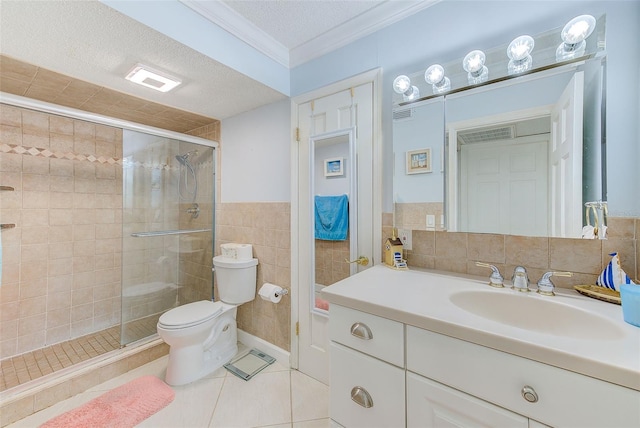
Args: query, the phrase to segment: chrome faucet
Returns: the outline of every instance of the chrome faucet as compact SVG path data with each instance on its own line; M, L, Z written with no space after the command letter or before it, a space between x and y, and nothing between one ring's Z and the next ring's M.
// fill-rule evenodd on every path
M500 288L504 287L503 282L504 279L500 273L498 268L496 266L489 264L477 261L476 266L489 268L493 271L489 279L489 285L493 287Z
M512 277L512 284L513 282L512 289L524 292L530 292L529 285L529 281L528 276L526 270L523 266L518 266L514 269L514 273Z
M548 296L553 296L555 295L554 291L553 291L555 287L553 283L550 278L552 276L571 277L573 274L570 272L559 272L549 271L551 272L546 272L538 282L537 285L538 286L537 293Z

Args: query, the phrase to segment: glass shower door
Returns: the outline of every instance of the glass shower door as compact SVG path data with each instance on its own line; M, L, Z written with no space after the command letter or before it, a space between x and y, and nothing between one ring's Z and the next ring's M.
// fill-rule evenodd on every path
M156 324L163 312L182 304L212 298L212 279L211 260L213 255L214 171L214 148L132 131L125 131L123 137L123 230L121 344L125 345L156 333Z

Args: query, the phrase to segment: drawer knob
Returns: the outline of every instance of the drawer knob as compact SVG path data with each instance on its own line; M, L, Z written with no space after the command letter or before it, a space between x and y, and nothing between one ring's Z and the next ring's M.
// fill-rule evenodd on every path
M355 386L351 391L351 399L359 405L365 408L369 408L373 407L373 401L371 396L364 388L359 386Z
M523 398L527 401L531 403L536 403L538 400L538 396L534 389L531 387L527 385L526 385L522 388L521 393Z
M351 327L350 331L352 335L361 339L365 340L369 340L373 339L373 335L369 327L365 324L360 322L355 322Z

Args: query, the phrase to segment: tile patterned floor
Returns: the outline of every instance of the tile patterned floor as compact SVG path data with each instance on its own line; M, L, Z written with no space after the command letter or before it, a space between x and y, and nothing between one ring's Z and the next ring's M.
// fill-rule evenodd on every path
M176 396L173 402L165 408L141 423L138 427L207 427L214 428L221 427L328 428L332 426L329 417L329 387L295 370L290 369L277 361L249 380L245 381L236 377L223 368L200 380L184 386L173 387L176 392ZM30 416L9 426L13 428L30 427L37 426L58 415L79 406L111 389L143 375L154 375L164 379L168 356L165 356L106 382Z
M120 326L115 326L105 330L23 354L0 361L0 392L11 388L78 363L120 348Z

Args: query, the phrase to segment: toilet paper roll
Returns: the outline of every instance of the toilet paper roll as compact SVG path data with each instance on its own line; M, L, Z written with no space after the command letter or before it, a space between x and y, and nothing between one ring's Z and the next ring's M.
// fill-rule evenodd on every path
M273 303L278 303L282 299L283 289L279 286L269 283L264 283L259 290L258 295L264 300L269 301Z

